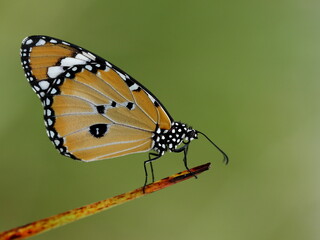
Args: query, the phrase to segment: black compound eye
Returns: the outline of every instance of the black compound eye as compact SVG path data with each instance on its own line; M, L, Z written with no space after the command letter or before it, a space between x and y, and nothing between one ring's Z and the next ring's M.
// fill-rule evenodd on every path
M96 124L94 125L93 125L89 127L89 131L94 137L98 138L102 137L107 133L108 129L108 125L106 124Z
M192 131L190 134L190 138L192 138L196 139L197 137L197 135L195 131Z

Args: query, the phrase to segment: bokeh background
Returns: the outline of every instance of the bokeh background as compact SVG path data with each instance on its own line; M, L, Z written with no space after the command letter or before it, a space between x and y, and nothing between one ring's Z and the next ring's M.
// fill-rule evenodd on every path
M148 154L137 154L111 160L83 163L60 156L46 136L40 101L29 86L20 65L19 49L22 39L28 35L43 34L63 39L84 47L116 64L140 81L160 99L175 119L186 122L210 136L230 156L230 165L223 165L221 155L203 138L192 143L189 152L189 165L194 166L211 161L214 168L200 176L157 193L35 237L33 239L169 239L278 240L320 239L319 141L320 39L320 2L310 0L262 1L247 0L241 1L145 1L73 1L56 0L2 1L0 3L0 84L0 232L5 230L131 190L142 185L144 178L143 163ZM170 153L154 164L157 179L183 170L182 155Z

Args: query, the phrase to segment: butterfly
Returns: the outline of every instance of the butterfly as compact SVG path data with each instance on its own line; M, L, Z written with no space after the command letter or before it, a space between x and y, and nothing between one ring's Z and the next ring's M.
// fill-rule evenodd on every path
M187 154L189 145L192 140L197 139L199 134L207 138L224 156L224 161L228 164L228 156L203 133L194 129L186 124L173 120L169 113L161 103L150 91L128 74L108 61L81 47L62 40L46 36L29 36L23 40L20 53L22 66L26 76L32 88L41 100L44 110L44 118L48 136L56 148L63 155L78 160L88 162L98 160L118 157L130 154L150 151L148 160L144 161L145 181L145 186L148 180L148 172L146 166L149 162L152 173L152 181L154 181L152 162L164 155L166 151L184 153L183 163L187 169Z

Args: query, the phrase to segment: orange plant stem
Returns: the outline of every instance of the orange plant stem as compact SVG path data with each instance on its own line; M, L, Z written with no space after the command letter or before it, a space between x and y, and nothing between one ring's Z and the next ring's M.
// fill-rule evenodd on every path
M145 187L145 191L143 191L143 187L137 189L126 193L91 204L62 213L40 220L0 233L0 240L6 240L21 239L29 237L40 233L63 225L97 213L110 208L140 197L149 194L167 187L179 182L186 180L209 169L210 163L207 163L197 167L190 169L190 172L186 170L182 172L173 175L150 184Z

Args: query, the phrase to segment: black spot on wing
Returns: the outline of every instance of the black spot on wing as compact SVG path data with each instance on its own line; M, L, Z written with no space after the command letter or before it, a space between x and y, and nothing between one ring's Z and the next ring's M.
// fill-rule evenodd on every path
M108 129L108 125L106 124L96 124L94 125L93 125L89 127L89 131L94 137L98 138L102 137L106 134Z
M130 111L133 107L134 105L132 102L128 102L126 106Z
M114 101L112 101L111 105L112 107L116 107L117 103Z
M99 114L104 114L105 112L105 106L101 105L97 106L96 107L96 108Z
M126 79L125 81L128 86L129 87L130 87L135 83L130 79Z

